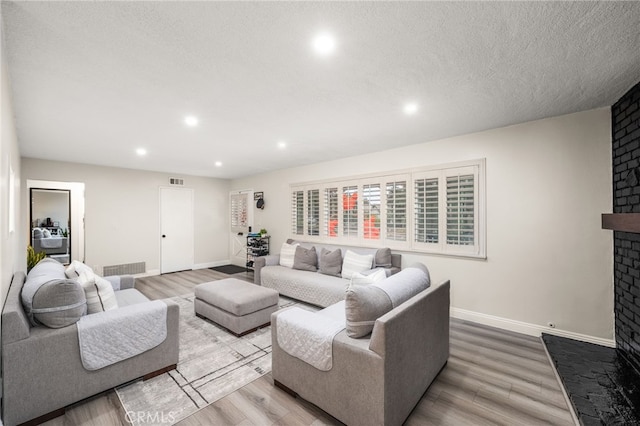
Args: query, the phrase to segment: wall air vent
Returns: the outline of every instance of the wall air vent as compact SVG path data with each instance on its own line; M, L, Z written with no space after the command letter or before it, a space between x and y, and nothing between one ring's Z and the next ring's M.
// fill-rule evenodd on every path
M169 181L170 185L179 186L183 186L184 184L184 179L180 178L169 178Z
M146 262L139 262L135 263L125 264L106 266L103 267L103 276L120 275L129 275L140 274L146 272Z

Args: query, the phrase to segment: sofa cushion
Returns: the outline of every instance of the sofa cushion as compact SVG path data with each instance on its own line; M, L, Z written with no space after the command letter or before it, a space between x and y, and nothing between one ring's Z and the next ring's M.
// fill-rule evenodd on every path
M86 271L94 273L91 267L77 260L73 260L70 265L66 268L64 272L67 278L73 279L78 278L82 271Z
M84 290L77 281L68 279L55 279L45 283L38 289L33 298L32 310L35 320L44 325L51 328L59 328L74 324L79 321L82 316L86 314L87 308L86 298Z
M353 285L346 292L345 306L346 322L346 331L348 336L354 338L364 337L372 332L376 319L388 312L393 308L392 303L388 295L380 288L373 286L365 286Z
M374 258L374 267L392 268L392 259L391 252L390 248L382 248L377 250Z
M342 254L340 249L330 251L324 248L321 249L319 264L319 272L323 274L332 276L341 277L342 265Z
M297 244L293 244L283 243L281 248L280 255L279 264L286 267L291 268L293 267Z
M313 272L317 272L317 256L315 247L306 248L297 245L295 252L293 267L295 269Z
M78 281L84 290L87 304L87 313L90 314L106 311L119 308L117 302L113 288L110 282L88 271L81 271Z
M354 273L351 278L349 285L349 287L355 285L368 285L382 280L386 278L386 273L384 269L380 268L372 270L370 274L365 274L358 272Z
M351 337L362 337L367 335L372 331L376 319L418 294L430 286L430 278L428 270L423 264L416 263L396 274L370 285L362 286L357 285L351 286L347 289L345 303L346 326L347 334Z
M50 258L44 258L33 267L29 272L21 292L21 298L24 309L30 323L34 326L38 324L33 315L33 298L42 285L49 281L56 280L65 279L64 266L55 260Z
M366 271L372 269L372 267L374 256L370 254L358 254L350 250L347 250L344 259L342 267L342 278L351 279L352 275L357 272L361 272Z

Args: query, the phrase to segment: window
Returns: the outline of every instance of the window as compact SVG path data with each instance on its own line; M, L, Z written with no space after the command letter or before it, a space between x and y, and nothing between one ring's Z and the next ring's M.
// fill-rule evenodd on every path
M330 241L337 244L357 244L375 246L383 245L399 250L477 257L485 257L485 223L484 202L485 160L476 160L467 162L396 172L378 176L366 176L291 186L292 202L292 231L294 235L303 235L313 241Z

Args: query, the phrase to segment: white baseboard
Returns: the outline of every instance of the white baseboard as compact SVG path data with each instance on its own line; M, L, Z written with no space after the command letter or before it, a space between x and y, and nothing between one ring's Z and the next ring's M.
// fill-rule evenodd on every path
M208 262L206 263L194 264L193 267L194 270L199 269L203 269L220 266L227 265L231 263L229 260L222 260L218 261Z
M544 333L600 345L610 347L616 347L615 340L601 338L545 326L523 322L476 312L452 307L449 313L452 317L494 327L537 337Z

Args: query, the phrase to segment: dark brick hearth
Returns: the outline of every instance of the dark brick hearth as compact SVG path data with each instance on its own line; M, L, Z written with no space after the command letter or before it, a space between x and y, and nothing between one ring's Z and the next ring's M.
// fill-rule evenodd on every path
M567 394L571 401L575 412L582 425L640 425L640 376L631 365L616 349L555 336L544 334L542 337Z

